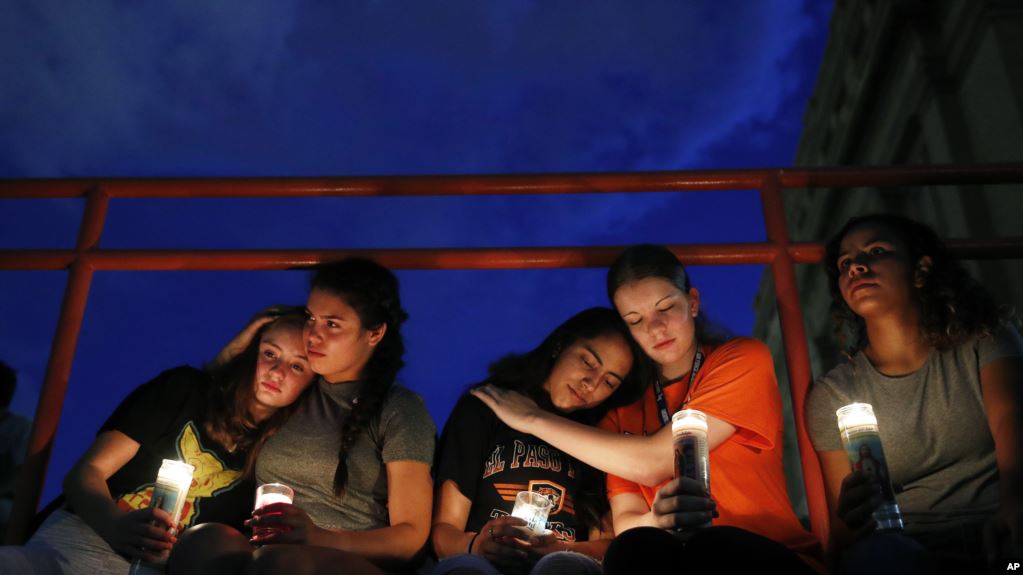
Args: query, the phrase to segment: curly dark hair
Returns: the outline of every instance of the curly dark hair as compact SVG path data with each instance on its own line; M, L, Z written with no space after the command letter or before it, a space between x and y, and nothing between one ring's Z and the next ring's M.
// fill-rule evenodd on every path
M913 289L921 314L921 326L929 344L939 350L944 350L981 335L990 335L1002 322L1011 320L1011 312L997 304L986 289L968 273L931 228L914 220L898 215L877 213L852 218L827 242L824 263L832 300L831 312L836 324L835 332L847 353L853 354L867 345L865 321L855 314L842 297L838 284L840 273L837 263L842 241L853 229L864 226L880 226L891 232L905 246L908 261L914 264L927 255L932 262L922 287ZM851 331L851 346L848 336Z
M256 422L248 410L255 391L252 384L255 376L261 338L266 332L277 327L291 327L301 332L307 318L303 307L294 307L282 311L279 317L261 327L245 349L222 365L212 364L206 369L214 383L209 388L203 422L204 428L211 437L226 447L247 452L244 473L245 478L252 476L258 455L263 445L282 426L301 403L301 397L290 405L277 410L264 422Z
M561 415L587 425L595 425L611 409L633 403L642 396L653 375L651 362L631 337L627 327L616 312L608 308L594 307L579 312L554 329L537 347L527 353L508 355L490 365L488 378L478 385L490 384L522 393L532 399L542 408L551 412L558 413L543 386L564 350L580 340L618 334L628 346L633 358L633 366L619 387L602 403L592 408ZM609 508L604 487L604 474L585 465L581 465L576 482L576 505L577 515L586 527L599 527Z
M360 387L353 409L341 428L341 442L333 485L336 496L343 495L348 479L347 454L352 445L373 418L379 414L384 400L395 381L397 374L404 365L405 348L400 328L409 316L401 306L398 279L390 270L371 260L359 258L351 258L322 265L312 277L311 289L324 291L340 298L355 311L364 329L374 329L386 324L384 336L375 347L371 356L359 375Z
M665 279L687 295L692 287L685 268L672 251L663 246L651 244L640 244L628 248L617 257L608 270L606 281L608 299L614 304L614 295L623 285L652 277ZM723 343L732 337L728 330L708 319L706 312L701 311L695 320L696 338L699 342L712 345Z

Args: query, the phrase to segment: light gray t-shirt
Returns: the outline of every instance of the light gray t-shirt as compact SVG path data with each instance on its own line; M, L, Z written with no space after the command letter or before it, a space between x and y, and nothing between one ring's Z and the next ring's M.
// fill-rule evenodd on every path
M333 480L338 460L342 427L350 412L361 383L329 384L320 378L309 392L300 408L276 434L267 441L257 460L256 477L258 483L281 482L295 489L294 503L308 513L315 524L326 529L367 530L389 526L386 464L395 461L415 461L432 465L436 429L422 399L411 391L396 384L390 389L378 417L374 417L352 446L347 459L348 471L347 491L339 498L333 493Z
M892 482L902 485L903 491L896 496L909 533L934 531L960 524L982 522L996 510L999 502L999 481L994 442L987 420L980 382L980 369L994 360L1007 357L1023 357L1023 342L1014 328L1007 328L992 336L977 338L944 352L932 351L920 369L906 376L890 377L878 372L861 350L848 362L833 369L815 384L809 394L806 413L809 431L816 451L843 450L835 410L854 401L873 405Z

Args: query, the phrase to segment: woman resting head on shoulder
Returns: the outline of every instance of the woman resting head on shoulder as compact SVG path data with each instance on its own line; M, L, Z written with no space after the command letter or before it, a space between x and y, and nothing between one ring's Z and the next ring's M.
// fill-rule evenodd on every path
M309 387L315 376L310 366L302 338L306 317L303 307L289 308L277 306L257 317L254 322L258 327L249 345L236 356L223 364L214 363L207 368L218 385L211 386L204 426L209 434L232 451L240 451L247 454L245 472L250 478L254 473L255 464L262 446L287 420L298 407L300 395ZM252 433L259 427L260 433Z
M254 463L263 443L290 417L296 401L313 380L301 338L305 319L300 307L290 310L278 308L273 316L263 314L252 331L249 342L232 361L204 372L190 367L173 368L133 391L105 422L92 445L70 470L63 483L68 505L51 514L26 546L0 549L0 564L11 566L14 572L68 572L127 573L131 561L162 563L176 542L176 533L195 524L212 521L240 527L252 508ZM163 459L181 460L196 468L180 520L176 524L168 513L150 504L154 484Z
M1023 554L1023 515L1021 509L1020 451L1023 447L1020 412L1023 389L1023 346L1017 331L985 289L968 274L929 227L896 215L870 215L852 219L828 242L825 261L837 331L843 337L851 334L850 360L827 373L812 389L807 404L808 425L822 464L833 521L833 548L837 554L852 546L844 562L868 561L876 545L906 545L888 553L961 569L982 568L986 559ZM871 404L877 418L887 464L870 454L870 464L853 473L838 431L835 411L853 402ZM871 537L878 527L872 513L893 493L888 478L897 491L907 537Z
M274 503L255 510L248 525L259 533L250 537L218 525L196 531L178 557L172 558L171 573L233 572L262 573L314 573L344 563L349 573L382 573L384 569L407 569L422 553L429 533L433 486L430 475L436 430L424 403L417 395L395 382L406 350L400 329L408 316L401 305L398 279L391 271L371 260L353 258L323 265L315 271L307 303L304 342L311 369L319 376L297 412L262 449L255 471L258 483L282 483L294 489L293 503Z
M564 573L568 561L598 568L610 538L602 474L528 433L515 431L502 423L482 402L467 394L459 401L448 420L442 437L437 470L437 495L432 536L433 549L442 560L434 575L458 570L491 573L496 568L509 573ZM633 402L642 392L646 378L645 362L628 335L627 328L615 312L606 308L590 308L571 317L552 331L536 348L524 354L510 355L492 364L485 384L523 394L535 402L538 408L587 425L595 425L609 409ZM544 495L553 503L543 536L528 535L524 520L511 516L515 495L509 484Z
M641 400L609 411L597 430L534 408L521 397L493 388L477 392L512 428L529 430L549 443L608 474L607 487L616 535L637 529L611 546L604 564L609 571L627 571L644 549L662 549L661 560L671 564L714 557L719 546L704 542L724 536L726 532L700 529L709 523L728 527L738 535L720 544L740 551L736 561L749 560L792 572L807 569L800 556L812 563L819 544L799 523L787 496L782 458L782 428L781 401L770 353L763 344L750 338L722 336L701 317L701 294L691 283L685 268L672 251L657 245L637 245L626 250L614 261L607 275L607 293L636 342L655 364L656 375ZM685 408L702 411L707 419L711 492L690 478L672 479L676 468L669 422L673 413ZM684 547L665 530L680 530L699 535Z

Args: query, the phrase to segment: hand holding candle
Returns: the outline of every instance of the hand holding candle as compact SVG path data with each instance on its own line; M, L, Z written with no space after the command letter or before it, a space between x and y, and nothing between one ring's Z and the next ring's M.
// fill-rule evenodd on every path
M708 427L706 415L701 411L690 409L684 409L675 413L672 418L673 453L675 464L675 478L684 477L695 481L708 495L710 491L708 436ZM710 527L713 521L709 520L700 527Z
M171 536L176 535L195 468L191 465L180 461L164 459L158 472L149 507L162 510L169 515L169 525L168 532ZM154 553L143 550L143 556L146 562L158 565L166 561L170 552L168 548ZM143 562L140 558L133 562L131 568L132 572L140 571ZM153 525L159 524L154 520Z
M294 490L286 485L279 483L269 483L260 485L257 489L254 510L259 510L268 505L279 503L293 504ZM253 526L253 538L263 538L279 531L279 527Z
M903 530L903 523L900 510L896 501L882 446L876 417L870 404L860 403L853 403L838 409L836 413L843 444L846 449L854 476L843 481L843 496L852 491L857 481L866 481L877 485L880 489L880 502L873 512L873 519L876 523L878 530ZM843 506L847 507L851 504L842 503L850 498L840 496L839 514L844 519Z
M526 523L526 528L531 531L534 535L543 535L546 531L546 525L548 516L552 506L550 499L541 494L528 491L522 491L517 494L515 503L511 516L523 519Z

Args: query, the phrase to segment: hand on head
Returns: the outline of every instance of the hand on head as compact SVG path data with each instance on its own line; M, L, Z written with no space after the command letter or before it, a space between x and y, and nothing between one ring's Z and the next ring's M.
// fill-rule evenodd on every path
M279 304L270 306L258 312L250 319L248 323L218 354L212 363L216 366L223 366L245 350L251 343L262 327L286 314L299 312L302 308Z

